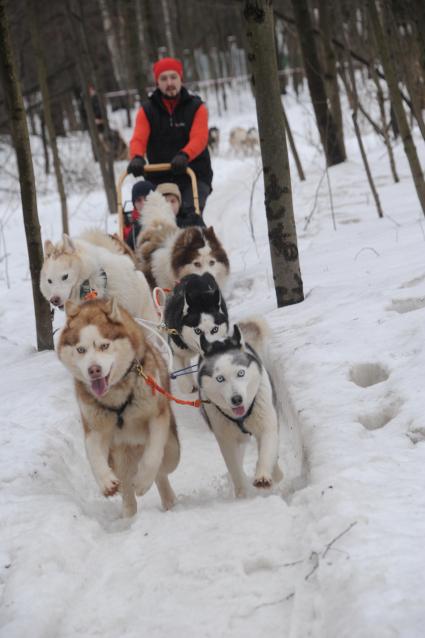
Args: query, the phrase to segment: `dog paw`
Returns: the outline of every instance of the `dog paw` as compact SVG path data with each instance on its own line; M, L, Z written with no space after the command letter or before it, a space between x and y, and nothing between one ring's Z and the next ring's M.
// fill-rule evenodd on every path
M162 506L165 511L167 511L173 508L176 502L176 498L174 494L174 493L161 498L161 500Z
M258 488L270 488L272 485L272 480L271 476L264 475L260 476L259 476L254 479L253 485Z
M114 495L118 492L120 484L119 480L115 476L111 476L113 477L110 477L104 481L102 486L101 487L102 492L105 497L109 497Z

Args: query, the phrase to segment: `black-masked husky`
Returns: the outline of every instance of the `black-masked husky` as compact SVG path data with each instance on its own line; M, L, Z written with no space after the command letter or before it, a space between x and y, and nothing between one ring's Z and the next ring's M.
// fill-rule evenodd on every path
M246 496L246 478L243 468L244 447L251 434L256 438L258 449L258 458L253 485L258 488L268 488L282 479L283 475L278 465L278 422L272 385L268 374L259 356L251 346L244 342L239 328L235 324L233 334L224 340L211 343L202 335L200 341L203 352L199 363L198 380L200 399L210 401L203 404L202 414L216 438L233 482L236 497ZM260 345L266 333L266 326L256 320L240 325L244 333L250 335L253 343Z
M171 347L173 351L175 366L180 369L189 366L193 357L201 353L200 338L202 334L210 341L224 338L228 335L229 323L227 308L217 283L213 276L209 272L201 275L193 274L185 276L175 288L167 300L164 312L164 320L167 327L175 330L176 334L170 334ZM182 391L189 392L194 390L194 378L192 374L179 376L179 385Z

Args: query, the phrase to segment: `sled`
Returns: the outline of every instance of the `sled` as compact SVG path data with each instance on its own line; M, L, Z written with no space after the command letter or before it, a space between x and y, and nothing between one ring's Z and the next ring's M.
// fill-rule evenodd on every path
M118 227L118 235L121 240L124 240L124 235L123 231L124 227L124 211L122 199L122 186L124 181L129 174L125 170L118 178L116 190L117 194ZM189 177L191 181L194 205L196 214L200 215L199 199L196 177L194 172L191 168L187 168L186 173ZM162 172L171 171L171 163L159 163L157 164L146 164L144 168L144 173L155 172Z

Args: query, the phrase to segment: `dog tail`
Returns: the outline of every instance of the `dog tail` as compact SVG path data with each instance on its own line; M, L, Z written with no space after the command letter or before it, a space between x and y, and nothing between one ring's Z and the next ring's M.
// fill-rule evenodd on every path
M271 330L266 320L258 316L253 316L238 322L238 325L246 342L254 348L258 352L261 354L265 353L267 338L271 335Z
M115 239L98 228L92 227L94 228L89 228L82 232L79 236L79 238L89 243L99 247L104 248L110 252L117 254L124 254L124 250L122 246Z

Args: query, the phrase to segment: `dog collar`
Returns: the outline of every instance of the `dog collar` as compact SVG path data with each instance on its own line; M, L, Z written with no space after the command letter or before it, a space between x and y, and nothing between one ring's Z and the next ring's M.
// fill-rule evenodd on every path
M231 421L235 423L240 430L245 434L253 435L244 427L244 421L251 415L255 402L255 397L244 417L240 419L236 419L230 416L223 411L219 406L214 403L214 406L218 409L221 414Z

